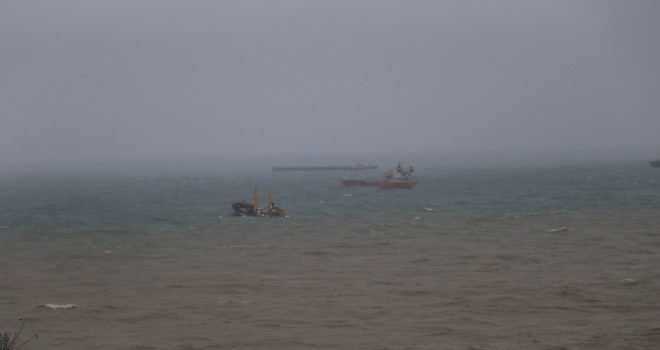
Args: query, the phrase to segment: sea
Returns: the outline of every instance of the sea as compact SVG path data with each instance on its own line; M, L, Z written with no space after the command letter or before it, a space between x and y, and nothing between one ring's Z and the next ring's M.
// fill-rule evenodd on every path
M660 169L651 167L646 160L622 157L615 159L448 159L439 155L377 160L378 171L272 172L270 165L324 165L311 162L276 164L260 161L177 161L8 167L0 168L0 332L27 342L22 349L430 349L660 349ZM413 166L419 184L412 189L342 188L341 177L377 178L401 159L403 167ZM231 203L251 199L255 187L262 205L271 191L274 203L286 210L287 217L274 219L237 217L232 214Z

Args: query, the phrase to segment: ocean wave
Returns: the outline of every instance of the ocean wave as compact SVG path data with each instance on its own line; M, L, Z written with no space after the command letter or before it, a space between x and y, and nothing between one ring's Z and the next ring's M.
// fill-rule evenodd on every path
M39 305L36 307L41 307L50 309L54 310L61 309L69 309L78 308L79 306L75 304L51 304L50 303L46 304Z

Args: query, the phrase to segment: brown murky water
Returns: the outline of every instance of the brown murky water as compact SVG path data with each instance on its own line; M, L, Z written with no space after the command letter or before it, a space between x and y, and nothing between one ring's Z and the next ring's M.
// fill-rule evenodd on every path
M659 349L660 341L660 213L604 212L597 214L574 213L515 216L498 215L444 216L359 222L315 222L279 221L273 226L239 218L222 220L206 228L191 228L184 232L75 232L50 235L38 233L3 236L0 288L0 329L11 330L18 326L18 318L29 318L23 337L37 331L41 337L28 343L23 349L522 349Z

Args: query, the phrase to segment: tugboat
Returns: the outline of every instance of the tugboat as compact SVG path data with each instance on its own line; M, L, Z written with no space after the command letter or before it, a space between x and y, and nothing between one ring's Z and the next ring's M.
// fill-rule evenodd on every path
M360 187L376 187L382 189L395 189L399 188L404 189L409 189L417 185L417 181L415 181L414 170L412 166L409 167L408 171L404 171L400 161L397 166L387 171L380 182L360 180L350 180L342 179L341 182L343 186L347 188Z
M271 199L271 194L269 190L268 195L268 203L267 207L263 208L258 208L258 201L257 190L258 189L254 188L253 193L253 203L247 203L244 199L240 202L236 202L232 204L232 208L236 216L252 216L259 217L274 218L285 217L285 212L282 208L275 206L275 203Z

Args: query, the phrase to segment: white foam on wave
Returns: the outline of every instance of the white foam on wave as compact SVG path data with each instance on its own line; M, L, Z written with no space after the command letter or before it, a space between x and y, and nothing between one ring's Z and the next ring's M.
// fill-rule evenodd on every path
M78 305L74 304L44 304L43 306L50 309L54 310L59 309L69 309L78 308Z
M436 211L439 209L431 208L423 208L424 210L431 211Z
M627 279L624 279L620 282L624 285L629 285L627 286L634 285L638 284L638 280L630 278L625 278Z
M548 232L552 233L557 232L563 232L570 231L570 229L564 226L562 227L548 230Z

